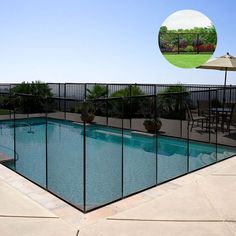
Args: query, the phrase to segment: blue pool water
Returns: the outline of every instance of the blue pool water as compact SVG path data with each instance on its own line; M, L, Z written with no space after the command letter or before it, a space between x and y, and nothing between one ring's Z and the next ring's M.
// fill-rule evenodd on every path
M82 125L67 121L62 121L51 119L46 123L45 119L34 118L28 119L16 120L15 129L15 140L16 160L15 164L7 164L13 169L40 185L46 188L82 209L85 196L86 208L88 210L131 194L178 176L210 164L233 155L235 155L236 150L232 148L218 146L210 144L205 144L198 142L190 141L188 146L187 140L160 136L157 138L138 134L131 131L124 131L123 138L123 149L122 146L122 130L95 125L87 126L86 129L85 155L84 152L84 130ZM0 153L4 153L10 156L14 157L14 125L13 121L0 121ZM87 180L84 183L84 174ZM84 164L86 168L84 173Z

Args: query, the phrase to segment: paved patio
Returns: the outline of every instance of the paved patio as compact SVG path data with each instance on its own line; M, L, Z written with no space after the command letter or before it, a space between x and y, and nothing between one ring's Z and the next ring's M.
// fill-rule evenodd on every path
M0 229L1 235L8 236L22 235L26 236L31 235L37 236L60 235L70 236L71 235L87 236L124 235L132 236L143 235L162 235L166 236L171 235L207 235L223 235L225 236L236 235L236 157L235 157L187 175L122 200L85 215L69 205L20 176L0 164L0 193L1 197L0 206Z

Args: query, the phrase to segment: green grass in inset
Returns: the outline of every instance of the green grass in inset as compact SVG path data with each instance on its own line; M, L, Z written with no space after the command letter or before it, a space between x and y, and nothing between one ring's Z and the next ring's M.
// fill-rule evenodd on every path
M178 67L183 68L194 68L199 66L207 61L211 58L212 54L163 54L164 57L172 64Z

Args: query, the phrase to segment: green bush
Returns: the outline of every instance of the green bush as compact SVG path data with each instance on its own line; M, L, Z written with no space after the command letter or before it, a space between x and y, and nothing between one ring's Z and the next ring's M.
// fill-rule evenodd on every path
M124 99L123 104L124 102L123 110L124 114L124 118L127 118L134 117L138 110L139 111L141 108L140 99L132 98L131 100L127 98L128 99ZM126 88L122 89L121 89L111 94L111 97L123 97L136 96L140 96L145 95L140 88L136 85L132 85ZM113 115L114 114L122 114L122 102L120 101L115 100L109 102L109 109L110 111L112 106Z
M193 52L194 51L193 46L189 46L191 45L187 46L184 50L186 52Z
M157 103L159 112L161 117L171 119L179 119L184 120L186 115L186 104L190 105L191 103L190 96L186 89L186 87L180 84L179 84L172 86L168 87L161 92L158 97Z
M136 85L131 85L123 89L121 89L113 93L112 93L110 97L123 97L136 96L145 95L140 88Z
M8 109L9 107L9 100L8 96L0 96L0 108L4 109Z
M10 114L8 113L12 112L12 108L10 102L10 100L8 96L1 95L0 98L0 115Z
M46 98L48 97L52 97L52 95L51 90L47 84L39 81L34 81L36 82L28 83L24 82L16 86L10 90L10 92L15 98L11 99L11 103L16 109L21 111L25 113L31 113L44 112L46 109L46 105L48 105L47 108L52 108L53 103L51 98L49 103ZM33 95L31 96L24 96L19 94L24 94Z

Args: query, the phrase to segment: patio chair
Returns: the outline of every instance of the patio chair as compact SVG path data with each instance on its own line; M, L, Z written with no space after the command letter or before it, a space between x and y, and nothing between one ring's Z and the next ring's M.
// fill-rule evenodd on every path
M230 134L230 128L231 126L236 127L236 104L234 104L232 108L232 109L229 119L228 117L226 124L227 122L227 132L228 130Z
M203 100L201 101L197 101L198 107L198 115L201 116L208 116L210 113L211 105L208 100Z
M208 122L208 118L205 116L193 116L191 109L187 106L189 105L186 105L187 112L189 124L191 125L191 129L190 130L191 132L195 123L196 123L198 127L199 123L201 123L202 130L204 127L204 122L206 123Z

